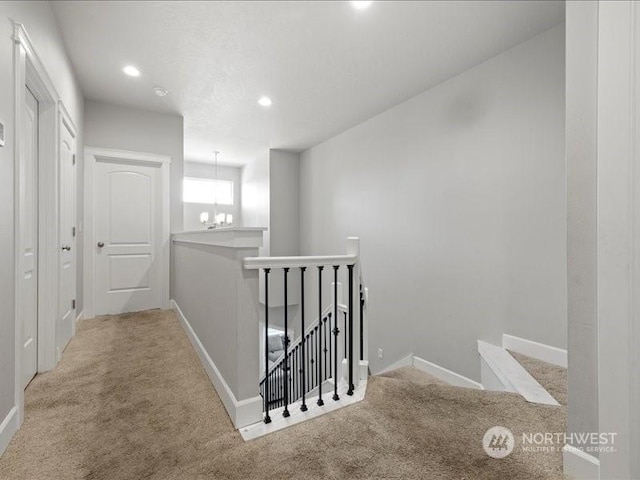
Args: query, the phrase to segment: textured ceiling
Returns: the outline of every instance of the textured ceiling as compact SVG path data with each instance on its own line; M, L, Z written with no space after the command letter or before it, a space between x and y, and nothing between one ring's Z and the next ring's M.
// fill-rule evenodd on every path
M221 150L221 163L244 164L266 148L302 150L311 147L563 21L564 2L551 1L439 2L376 2L367 10L354 10L349 2L145 2L57 1L52 4L86 98L184 116L186 160L211 161L213 150ZM120 70L126 64L134 64L143 72L140 78L127 78ZM268 110L255 103L261 95L271 96L275 104ZM172 92L165 98L156 97L152 91L157 84Z

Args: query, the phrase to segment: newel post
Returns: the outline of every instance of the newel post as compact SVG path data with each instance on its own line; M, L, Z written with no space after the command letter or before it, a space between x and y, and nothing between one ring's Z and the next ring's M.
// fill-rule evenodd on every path
M347 369L351 368L351 377L353 386L357 388L360 382L362 374L360 364L360 340L361 336L360 325L360 268L360 242L358 237L348 237L346 251L347 255L354 255L356 258L352 271L353 279L353 284L350 290L348 280L345 291L346 303L351 309L349 313L349 327L352 333L352 337L349 341L350 346L349 353L353 358L352 362L347 362ZM351 298L348 297L351 290Z

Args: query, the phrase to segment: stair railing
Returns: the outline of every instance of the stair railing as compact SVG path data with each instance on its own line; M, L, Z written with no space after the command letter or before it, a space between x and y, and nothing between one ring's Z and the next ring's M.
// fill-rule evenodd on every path
M317 329L320 320L318 319L328 317L329 313L334 309L332 305L321 311L319 316L310 324L306 326L305 337L318 334ZM281 353L280 355L270 362L271 365L268 370L268 375L271 375L284 360L284 353ZM289 346L289 350L299 347L302 340L302 336L298 334L294 340L290 341ZM342 312L346 312L346 306L339 304L339 310ZM260 379L260 383L262 384L265 378L265 372L262 372Z
M351 237L347 241L347 255L294 257L247 257L244 262L245 268L261 270L264 276L265 306L265 373L260 382L260 392L263 398L264 422L271 423L270 410L284 406L282 414L285 418L290 416L289 405L301 399L301 411L307 411L306 395L317 388L317 406L324 405L322 386L325 381L332 379L334 389L332 398L335 402L341 399L338 393L339 378L338 369L343 363L338 351L340 330L340 314L344 315L345 324L343 329L345 362L347 387L346 395L353 395L355 386L359 381L360 362L354 358L354 338L361 338L363 329L361 316L360 322L354 321L355 314L360 314L362 299L360 293L364 289L359 285L356 293L355 282L359 282L359 239ZM280 268L284 274L284 326L283 355L273 366L269 367L269 286L270 272ZM292 270L299 272L301 307L300 324L302 334L299 341L293 344L289 340L288 295L288 276ZM305 324L305 278L308 270L316 269L318 280L318 319L307 328ZM328 310L323 310L323 274L326 270L332 272L333 304ZM339 305L339 273L342 269L347 275L347 290L346 307ZM360 339L360 359L363 359L363 340Z

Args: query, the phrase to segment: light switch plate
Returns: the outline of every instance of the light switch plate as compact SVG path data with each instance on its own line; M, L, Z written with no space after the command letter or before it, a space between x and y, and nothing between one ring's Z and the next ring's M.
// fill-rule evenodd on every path
M3 147L5 144L4 135L4 124L1 120L0 123L0 147Z

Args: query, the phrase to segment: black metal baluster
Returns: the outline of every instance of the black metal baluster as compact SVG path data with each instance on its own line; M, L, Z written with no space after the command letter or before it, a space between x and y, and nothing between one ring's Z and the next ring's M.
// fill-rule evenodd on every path
M315 331L315 327L310 334L310 350L308 354L308 359L309 371L312 378L311 383L309 387L309 391L316 387L316 372L314 367L315 359L314 361L315 355L314 357L315 351L315 337L316 339Z
M353 269L355 265L348 265L348 293L349 297L348 300L349 334L348 332L349 340L349 351L348 360L349 376L348 374L349 388L346 395L353 395L354 388L353 375L354 366L353 343L353 297L354 293L353 276Z
M295 367L290 368L291 375L292 379L292 386L290 394L290 400L293 401L297 391L297 387L299 380L299 360L298 349L296 346L292 351L292 358L294 359Z
M315 366L315 364L318 360L318 343L316 339L318 336L318 328L317 326L313 328L313 335L310 335L314 338L311 342L313 346L313 355L311 355L311 370L313 373L313 387L310 388L316 388L318 385L318 370Z
M278 398L282 398L282 393L284 390L284 377L281 372L281 374L276 378L276 380L278 383ZM282 372L282 369L279 371Z
M293 348L295 349L292 352L292 366L290 370L291 374L291 384L292 396L296 395L295 394L297 382L297 367L298 363L297 352L297 348Z
M339 323L338 314L338 268L341 268L337 265L334 265L333 270L333 309L335 317L333 320L335 324L335 338L336 356L334 361L335 379L333 399L338 401L340 398L338 395L338 334L341 332L338 328L338 321ZM345 330L344 335L348 334Z
M327 379L327 321L326 317L322 319L322 327L324 330L324 345L322 345L322 359L324 363L324 376L321 377L323 381ZM331 342L328 343L331 344Z
M359 313L360 333L360 360L363 361L364 359L364 331L363 324L364 320L363 315L365 301L364 294L364 289L361 283L359 288L360 294L360 309Z
M304 356L304 367L309 373L311 370L309 367L311 357L307 351L305 358ZM307 388L309 385L309 379L305 379L307 380L306 382L302 384L302 391L304 392ZM306 336L307 341L311 344L311 334L310 334Z
M333 369L331 361L332 356L333 352L333 348L331 346L331 337L329 337L329 376L333 378ZM331 317L327 323L327 317L324 317L324 322L329 324L329 335L331 335ZM325 341L326 343L326 339L325 337ZM325 365L326 367L326 362Z
M268 320L269 311L268 290L268 280L270 271L269 267L264 269L265 277L265 392L265 415L264 422L268 424L271 420L269 413L269 353Z
M312 343L313 339L313 333L312 331L307 335L308 349L306 352L306 356L304 366L305 364L305 369L308 373L308 377L306 378L307 382L305 387L307 391L313 388L313 383L314 377L311 367L310 369L311 364L311 360L313 351Z
M301 387L301 374L303 366L303 359L301 354L301 350L300 346L296 347L296 348L298 359L298 369L296 373L297 375L297 380L296 399L300 397Z
M301 279L301 327L302 349L302 356L305 357L305 348L306 344L305 329L305 305L304 276L307 267L300 267ZM306 376L306 371L307 367L306 364L303 368L301 381L303 386L302 391L302 400L301 411L307 411L306 400L305 396Z
M347 312L341 312L343 313L344 325L344 330L343 328L344 334L344 356L345 360L347 358L348 346L348 339L347 318Z
M338 383L337 374L338 354L337 356L338 348L338 338L339 330L337 326L337 322L333 322L334 328L333 326L332 332L334 336L334 352L333 356L334 368L333 378L334 384L334 391L333 400L339 400L339 397L337 393ZM332 312L329 312L328 319L329 317L329 323L331 326L332 316Z
M321 322L322 320L322 272L324 268L323 266L318 266L318 290L319 294L318 303L318 321ZM317 406L323 406L324 402L322 398L322 383L320 382L318 386L318 395ZM320 356L318 356L317 361L318 377L321 378L322 376L322 360ZM320 332L318 339L318 344L320 348L322 344L322 336ZM322 350L318 347L318 353ZM325 365L325 372L326 370L326 363ZM325 359L326 362L326 356Z
M334 333L335 337L334 339L336 352L334 363L335 379L333 397L334 400L340 400L338 393L338 335L340 331L338 327L338 268L341 268L337 265L334 265L333 270L333 309L335 318L333 320L335 327Z
M289 340L288 333L288 277L289 267L283 268L284 274L284 343L285 365L285 371L288 371L288 359L287 355ZM288 409L289 397L288 382L284 382L285 391L284 392L285 402L283 414L285 418L290 416L290 413Z

